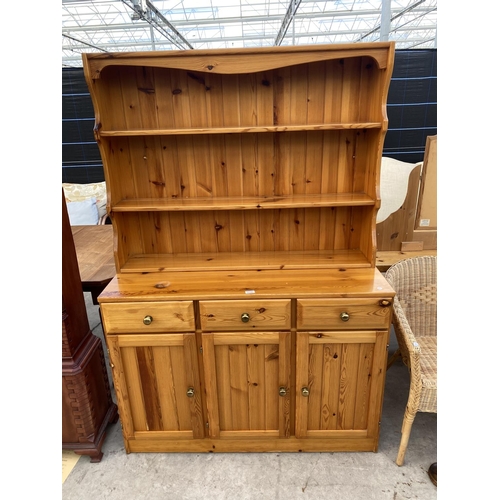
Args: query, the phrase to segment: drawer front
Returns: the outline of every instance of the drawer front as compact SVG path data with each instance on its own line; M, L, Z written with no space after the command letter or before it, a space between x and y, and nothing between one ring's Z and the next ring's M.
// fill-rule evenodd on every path
M101 304L101 310L103 323L105 331L109 334L120 333L151 333L174 332L195 331L194 309L192 301L173 301L169 302L161 302L119 303L111 304L105 303Z
M227 331L232 330L236 331L249 330L277 330L290 329L291 325L291 301L286 299L277 299L275 300L234 300L200 301L200 317L202 330L207 331Z
M390 325L392 300L378 297L371 299L297 299L297 329L302 330L316 329L323 330L378 329L387 329Z

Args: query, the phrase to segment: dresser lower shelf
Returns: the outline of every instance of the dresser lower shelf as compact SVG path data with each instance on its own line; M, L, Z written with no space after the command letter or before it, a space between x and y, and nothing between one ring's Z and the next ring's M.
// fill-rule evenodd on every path
M128 273L174 271L209 271L242 270L320 269L337 268L371 268L370 262L360 250L312 250L310 251L284 251L199 253L157 254L141 254L130 257L121 269L121 273Z

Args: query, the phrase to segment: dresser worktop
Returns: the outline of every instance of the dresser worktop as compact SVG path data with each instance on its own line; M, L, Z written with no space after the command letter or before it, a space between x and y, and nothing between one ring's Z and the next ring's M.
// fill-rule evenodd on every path
M208 272L168 272L144 274L139 276L135 274L119 274L113 278L99 298L100 303L132 300L137 301L186 300L260 298L327 297L366 297L374 294L393 297L394 292L382 275L376 268L360 269L295 270L289 271L285 270Z

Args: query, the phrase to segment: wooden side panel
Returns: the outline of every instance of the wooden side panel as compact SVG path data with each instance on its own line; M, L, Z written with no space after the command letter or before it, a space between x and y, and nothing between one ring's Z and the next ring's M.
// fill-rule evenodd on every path
M427 137L424 159L422 169L422 183L418 199L416 220L415 221L415 229L432 231L437 229L437 135Z
M112 370L112 374L119 411L123 436L125 440L125 445L128 452L128 440L134 435L134 424L131 401L128 392L126 374L125 376L124 364L122 361L122 350L120 349L117 336L110 336L106 335L106 342L108 349L110 363Z
M387 347L389 340L389 331L378 331L373 348L371 375L371 385L368 398L367 419L368 436L375 438L377 443L380 430L380 420L382 409L382 405L384 397L384 391L386 374L387 358Z
M413 237L420 180L420 166L416 166L410 174L408 182L408 188L407 195L401 207L390 215L389 217L382 222L376 224L377 244L377 249L381 251L400 251L402 241L414 241Z

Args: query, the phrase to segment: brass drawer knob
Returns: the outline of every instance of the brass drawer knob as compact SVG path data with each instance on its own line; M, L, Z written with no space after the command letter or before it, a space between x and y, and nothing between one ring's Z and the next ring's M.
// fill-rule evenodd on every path
M280 387L279 390L279 396L283 397L286 396L286 388L284 387Z
M242 313L241 316L241 321L245 323L247 323L250 319L250 315L247 313Z
M388 307L391 303L390 301L386 299L383 299L379 301L379 305L382 307Z
M143 322L146 325L150 325L152 323L153 319L153 317L149 315L148 315L144 317Z
M342 312L340 315L340 319L345 322L347 322L350 318L349 313L345 312Z
M307 387L303 387L301 390L301 392L304 397L308 397L309 395L309 389Z
M187 390L186 395L191 398L192 397L194 397L194 392L195 394L194 388L190 387Z

